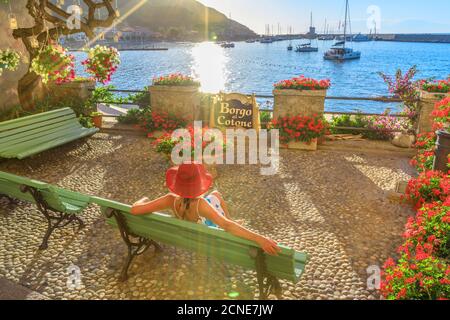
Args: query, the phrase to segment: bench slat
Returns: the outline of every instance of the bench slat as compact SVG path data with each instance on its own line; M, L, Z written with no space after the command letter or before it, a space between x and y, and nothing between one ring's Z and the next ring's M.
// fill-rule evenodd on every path
M74 115L66 115L58 118L54 119L47 120L33 124L28 126L20 127L2 132L0 134L0 140L18 136L19 138L23 134L29 133L27 132L31 131L36 132L45 131L46 129L53 128L64 125L68 121L75 122L75 121L79 123L77 119L72 116Z
M40 137L48 136L49 135L58 133L63 134L68 131L74 129L80 129L81 125L77 122L71 121L67 121L63 123L59 123L55 125L49 126L43 130L40 127L38 133L33 130L9 137L2 139L0 137L0 153L9 149L14 148L14 146L31 141L31 142Z
M20 127L26 126L41 122L46 120L58 118L67 115L72 115L76 118L75 114L73 110L69 108L63 108L61 109L55 110L24 117L19 118L3 122L0 123L0 132L2 132Z
M38 146L32 149L30 149L24 152L19 153L17 156L18 159L23 159L39 153L43 151L63 145L76 140L93 135L100 130L96 128L89 129L83 128L76 133L68 136L59 138L52 141L43 145Z
M81 138L87 136L94 134L99 131L97 129L76 128L63 132L58 132L47 135L43 137L17 144L4 149L0 150L0 156L6 158L14 158L16 157L20 159L33 155L42 151L50 149Z

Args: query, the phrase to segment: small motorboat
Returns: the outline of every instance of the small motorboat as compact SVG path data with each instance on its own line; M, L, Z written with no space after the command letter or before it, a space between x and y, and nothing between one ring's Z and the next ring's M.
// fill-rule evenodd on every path
M287 48L288 51L292 51L293 49L293 45L291 44L289 44Z
M295 51L298 52L318 52L318 47L312 47L311 42L307 43L298 45Z
M226 42L228 43L224 43L220 46L223 48L235 48L235 44L230 42Z

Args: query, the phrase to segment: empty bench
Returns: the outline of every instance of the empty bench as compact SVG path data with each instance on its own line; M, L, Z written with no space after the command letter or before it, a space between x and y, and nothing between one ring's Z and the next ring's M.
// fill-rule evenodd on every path
M0 123L0 158L14 158L23 159L39 153L94 134L98 132L98 128L85 128L81 126L73 110L69 108L65 108L20 118L3 122Z
M125 281L128 277L128 270L133 258L145 252L152 245L158 253L162 250L158 242L184 249L231 264L240 266L247 269L256 271L261 299L266 299L271 293L281 297L281 286L278 279L282 279L297 283L302 275L308 258L306 254L297 252L285 246L280 246L282 250L278 256L271 256L264 253L256 243L237 237L220 229L180 220L166 215L156 213L144 216L135 216L130 214L131 206L96 197L92 197L91 201L99 205L109 224L119 229L122 238L128 249L128 255L119 280Z
M0 195L4 195L10 199L17 199L35 204L46 220L47 220L48 226L39 249L44 250L48 248L48 241L50 237L55 229L64 227L72 223L77 223L80 229L85 225L79 216L88 205L91 197L79 193L73 192L38 181L18 176L3 172L0 172Z

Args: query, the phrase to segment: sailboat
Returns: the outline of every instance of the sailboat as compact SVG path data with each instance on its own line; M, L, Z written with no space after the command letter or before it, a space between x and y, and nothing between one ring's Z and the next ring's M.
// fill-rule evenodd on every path
M287 49L288 51L292 51L293 50L292 39L292 29L293 28L289 27L289 37L290 41L288 46Z
M347 39L347 20L350 25L349 8L349 2L350 1L346 0L345 18L344 29L344 33L343 40L334 44L332 48L324 54L324 59L329 60L334 60L341 61L359 59L361 58L361 52L352 50L354 49L346 47ZM350 37L351 41L353 38L351 35Z

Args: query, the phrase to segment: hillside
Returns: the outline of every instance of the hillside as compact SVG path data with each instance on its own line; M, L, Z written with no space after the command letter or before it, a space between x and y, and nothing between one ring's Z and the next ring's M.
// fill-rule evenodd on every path
M194 0L149 0L140 7L140 8L130 15L124 20L123 25L142 30L146 30L159 33L165 38L169 38L173 40L205 40L205 38L213 40L216 36L218 40L242 40L256 37L254 32L245 26L233 20L229 19L223 14L213 8L209 8ZM141 0L118 0L119 6L122 15L141 2Z

